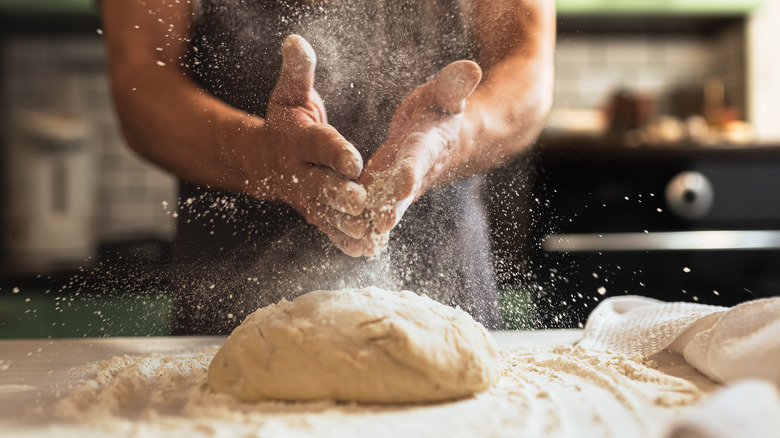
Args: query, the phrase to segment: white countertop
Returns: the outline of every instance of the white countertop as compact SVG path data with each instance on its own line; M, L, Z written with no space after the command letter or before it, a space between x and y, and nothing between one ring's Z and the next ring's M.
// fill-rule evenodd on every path
M342 436L334 431L334 424L359 437L370 424L387 431L387 436L409 436L409 431L398 429L399 419L413 423L428 418L445 432L447 425L442 419L453 418L451 435L468 435L525 436L517 431L532 433L536 426L545 425L544 436L595 436L604 436L604 430L611 431L607 436L621 436L620 431L645 431L647 436L657 436L663 428L681 409L677 406L660 407L654 399L663 396L677 397L692 389L669 388L675 385L698 387L707 393L715 387L675 355L661 357L657 372L664 373L659 380L670 379L650 389L657 392L646 400L635 394L645 382L637 383L639 389L621 388L621 373L631 376L626 372L594 377L573 369L592 360L587 358L573 362L561 361L571 355L570 349L538 357L520 354L515 360L523 369L505 366L504 375L511 371L533 373L534 381L521 376L502 377L503 388L462 401L402 409L390 407L367 407L332 404L318 406L315 410L276 404L273 408L242 405L244 427L242 433L250 429L263 436L300 436L302 424L306 424L305 435ZM161 338L121 338L0 341L0 436L80 436L94 435L149 436L147 429L120 428L110 431L79 423L71 424L47 415L52 406L84 381L84 375L71 371L76 367L123 355L138 356L152 353L173 354L193 353L224 342L225 337L165 337ZM552 351L555 346L573 345L581 336L582 330L546 330L538 331L492 332L503 350L516 348L520 351ZM226 419L220 418L203 426L203 419L192 417L200 426L180 435L219 436ZM650 403L648 414L658 418L636 419L643 403ZM482 430L478 421L466 418L470 412L480 416L491 427ZM593 434L577 423L581 421L593 423ZM532 417L550 415L548 420L538 422ZM426 436L425 429L415 426L418 436ZM543 401L539 406L529 405L536 397ZM511 409L514 403L521 407L515 415ZM605 421L613 413L620 421ZM159 435L171 436L171 430L159 431ZM382 427L384 420L394 427Z

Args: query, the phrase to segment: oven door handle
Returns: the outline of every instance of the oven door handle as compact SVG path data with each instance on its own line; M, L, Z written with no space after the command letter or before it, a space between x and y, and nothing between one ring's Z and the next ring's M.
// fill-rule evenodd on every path
M748 231L721 230L717 231L689 231L667 232L579 234L548 234L541 241L542 249L547 252L595 252L618 251L680 251L703 250L780 250L780 230L752 230Z

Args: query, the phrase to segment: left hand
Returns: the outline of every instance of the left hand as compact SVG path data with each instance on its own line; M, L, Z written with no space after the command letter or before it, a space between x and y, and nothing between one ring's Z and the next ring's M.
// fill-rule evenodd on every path
M387 138L367 163L359 182L368 189L366 213L369 220L369 229L363 241L363 256L375 256L387 243L390 231L397 225L408 207L415 201L447 171L449 160L457 150L464 117L465 101L479 84L482 74L480 67L472 61L456 61L445 67L435 79L417 87L403 99L392 118Z
M249 187L259 187L259 198L268 197L287 203L302 215L307 222L319 228L344 253L357 257L363 253L361 238L368 222L362 216L366 199L365 188L354 181L362 172L363 164L361 154L328 122L323 102L314 88L316 55L310 44L297 34L285 38L282 47L283 60L278 80L269 98L266 121L261 132L265 137L265 149L254 144L250 146L258 155L247 154L248 159L245 166L256 179Z

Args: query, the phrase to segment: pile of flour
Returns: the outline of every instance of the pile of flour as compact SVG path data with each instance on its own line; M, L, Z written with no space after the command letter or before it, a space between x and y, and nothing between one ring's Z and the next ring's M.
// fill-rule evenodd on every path
M189 354L155 354L117 357L73 370L78 375L77 384L52 409L60 428L85 427L105 433L129 436L234 436L395 437L456 436L558 437L569 436L622 437L661 437L678 414L699 400L711 389L702 380L678 377L668 370L662 372L653 361L568 346L554 348L514 348L501 350L501 377L494 387L475 396L451 402L413 405L360 405L324 401L305 403L268 402L243 403L229 396L212 392L206 385L207 369L217 347Z

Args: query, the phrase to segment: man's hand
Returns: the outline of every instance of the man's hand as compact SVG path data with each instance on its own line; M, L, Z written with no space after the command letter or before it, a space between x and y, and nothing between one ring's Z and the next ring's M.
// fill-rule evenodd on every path
M264 176L261 180L252 182L261 196L280 200L292 206L309 222L324 231L334 244L347 254L357 256L362 254L361 238L365 235L367 221L359 217L364 210L367 191L356 181L364 168L361 155L334 127L328 124L323 102L313 86L316 57L312 47L301 36L291 35L286 38L282 46L283 62L278 81L270 97L267 112L267 123L262 127L269 147L248 158L247 167L264 167L255 174Z
M466 98L472 93L481 80L481 69L476 63L469 61L457 61L444 68L435 79L416 88L401 102L391 121L387 138L368 162L360 181L367 189L368 195L366 217L369 221L369 230L362 242L363 255L370 256L377 254L387 243L390 230L398 224L407 208L441 177L446 170L448 160L458 148Z

